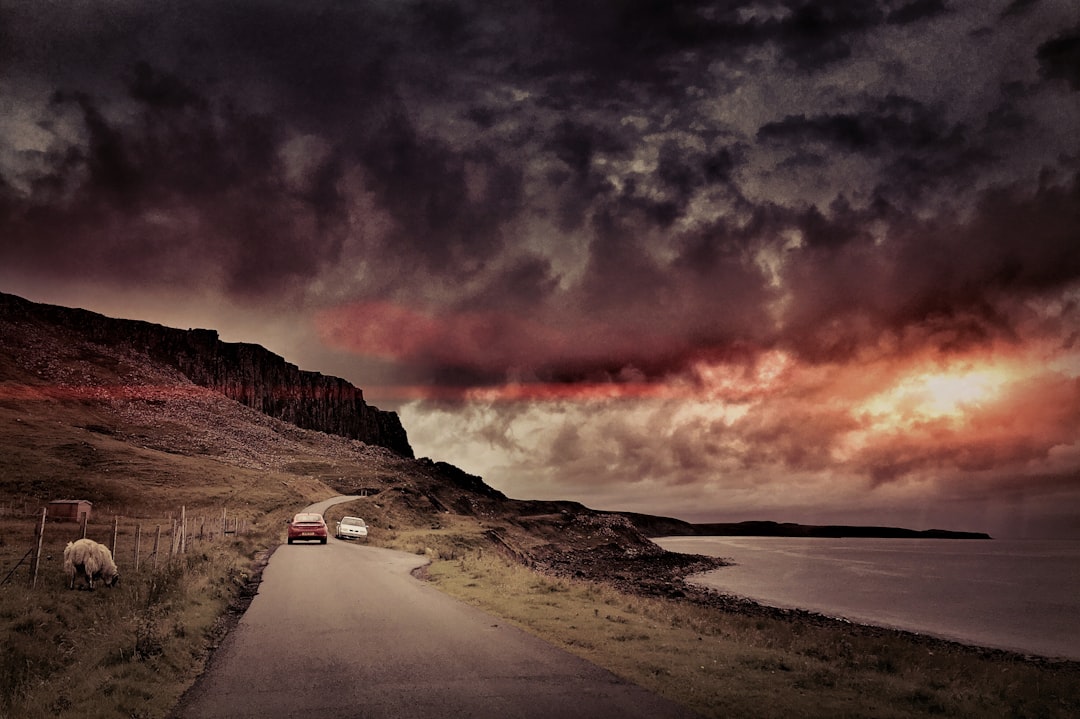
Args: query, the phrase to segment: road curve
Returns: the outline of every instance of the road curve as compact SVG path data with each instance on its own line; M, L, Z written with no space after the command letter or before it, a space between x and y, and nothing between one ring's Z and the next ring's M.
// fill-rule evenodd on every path
M328 544L306 543L280 546L266 567L257 597L215 654L207 670L179 702L172 715L177 719L282 719L290 717L322 717L398 719L552 719L661 719L696 716L691 712L479 610L451 598L409 575L427 560L415 555L330 538ZM352 497L339 497L307 508L318 512Z

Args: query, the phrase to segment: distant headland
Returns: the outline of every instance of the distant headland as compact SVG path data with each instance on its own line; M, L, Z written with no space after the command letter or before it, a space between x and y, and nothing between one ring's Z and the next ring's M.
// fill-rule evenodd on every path
M751 536L829 538L907 538L940 539L992 539L991 535L981 532L969 532L938 529L918 530L894 527L839 525L811 525L770 521L747 521L731 523L691 523L676 519L632 513L621 513L632 521L638 529L649 537L672 536Z

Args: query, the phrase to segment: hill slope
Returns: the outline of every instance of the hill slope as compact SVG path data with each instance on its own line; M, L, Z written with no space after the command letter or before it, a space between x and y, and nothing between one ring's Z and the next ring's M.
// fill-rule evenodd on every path
M215 330L181 330L141 321L115 319L84 310L34 303L12 295L0 293L0 317L5 323L4 344L10 352L35 354L37 337L46 335L82 347L80 356L72 358L69 352L59 356L83 360L84 367L103 361L106 368L127 358L126 375L115 375L109 379L122 385L131 372L130 361L140 366L149 362L178 370L190 383L212 390L255 410L307 429L319 430L391 449L404 457L414 456L398 416L366 404L361 390L342 379L301 370L259 345L221 342ZM40 355L31 371L44 368Z

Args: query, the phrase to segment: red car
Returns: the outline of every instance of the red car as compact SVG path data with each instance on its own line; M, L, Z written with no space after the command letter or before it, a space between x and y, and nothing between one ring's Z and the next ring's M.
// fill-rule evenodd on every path
M327 544L328 532L326 522L321 514L315 513L297 513L288 525L288 544L292 544L298 540L317 540L322 544Z

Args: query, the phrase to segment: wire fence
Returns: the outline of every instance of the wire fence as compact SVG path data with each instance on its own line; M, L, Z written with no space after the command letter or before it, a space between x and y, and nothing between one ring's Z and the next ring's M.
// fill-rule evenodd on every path
M219 515L200 514L190 517L185 506L181 506L177 515L166 519L148 522L114 515L111 524L95 524L95 534L109 549L118 565L129 560L135 573L148 563L155 569L187 553L196 543L211 542L233 535L242 535L248 531L248 521L241 517L233 516L224 507ZM21 569L26 568L26 583L33 589L37 584L47 535L51 542L64 542L87 537L90 524L86 513L82 514L76 523L63 516L50 519L47 506L28 516L26 504L0 506L0 516L22 518L33 522L33 539L25 551L6 572L0 566L0 586L14 582Z

